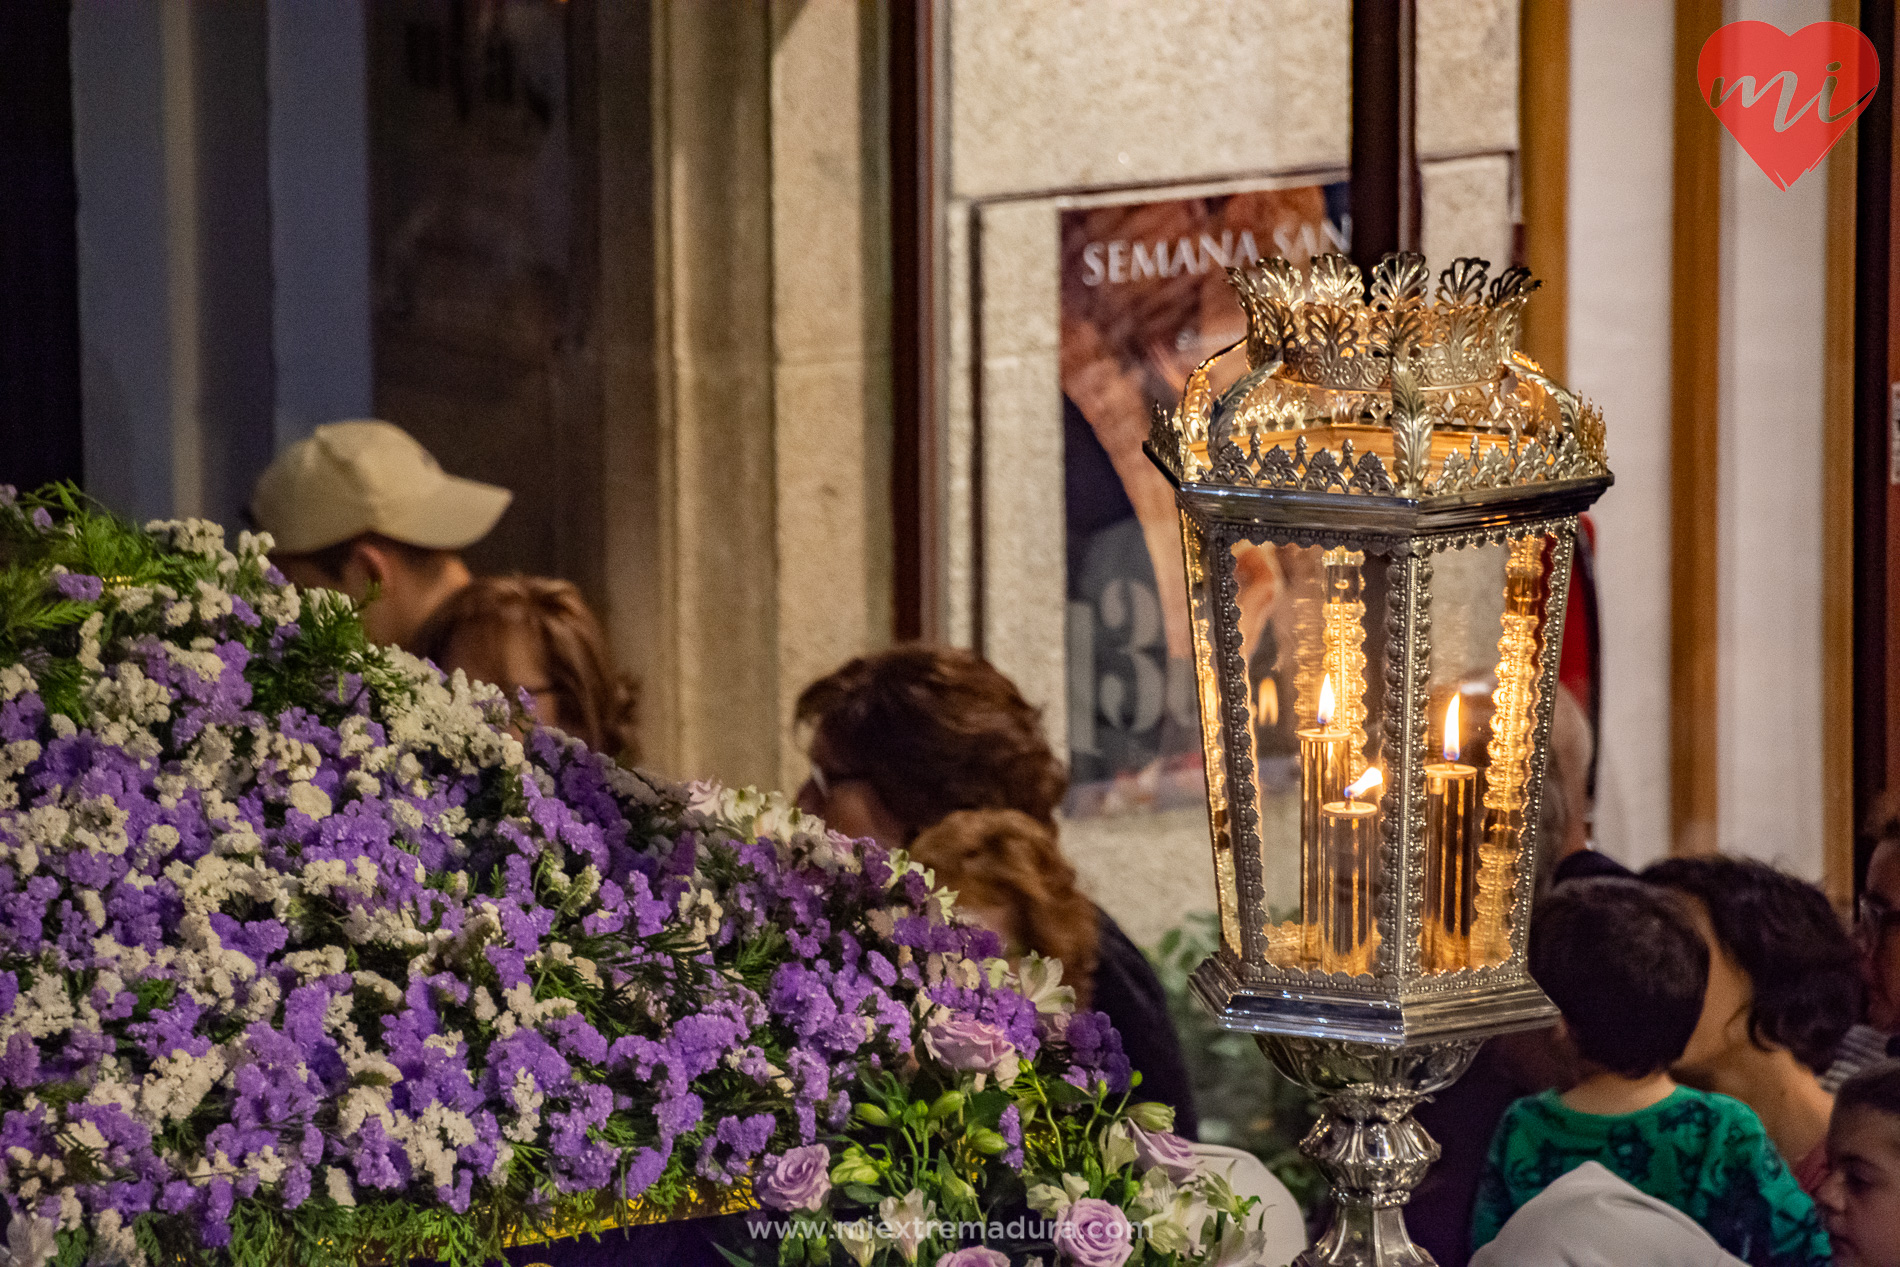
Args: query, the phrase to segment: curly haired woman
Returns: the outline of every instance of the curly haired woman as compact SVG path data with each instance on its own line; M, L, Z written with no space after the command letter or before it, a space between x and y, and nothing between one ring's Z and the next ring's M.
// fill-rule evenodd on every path
M601 624L573 583L553 578L517 575L474 579L439 606L414 638L417 652L448 672L460 668L471 678L498 686L512 700L526 690L540 720L563 730L601 752L629 762L639 759L634 723L637 692L630 678L615 669Z
M799 791L799 805L848 835L872 837L889 846L907 848L961 896L959 906L971 917L999 934L1012 958L1031 951L1061 960L1080 1004L1105 1012L1120 1032L1130 1064L1144 1075L1140 1094L1175 1107L1177 1133L1194 1139L1199 1129L1189 1080L1161 985L1145 958L1114 921L1076 888L1075 871L1059 850L1055 812L1067 786L1067 775L1042 733L1040 714L996 668L965 650L911 644L853 660L804 689L796 704L796 719L810 729L811 776Z
M1752 1107L1804 1191L1814 1194L1826 1176L1825 1141L1832 1100L1817 1078L1858 1013L1860 986L1856 948L1824 894L1814 886L1758 861L1707 856L1672 858L1649 867L1641 878L1677 892L1710 949L1709 979L1699 1024L1672 1072L1689 1085L1730 1095Z

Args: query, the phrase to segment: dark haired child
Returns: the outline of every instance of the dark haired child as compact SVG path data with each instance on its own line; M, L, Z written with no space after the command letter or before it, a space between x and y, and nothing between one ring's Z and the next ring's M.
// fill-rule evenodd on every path
M1796 1184L1751 1109L1729 1097L1678 1086L1667 1073L1689 1041L1701 1012L1710 956L1705 943L1674 897L1635 880L1606 878L1572 882L1559 887L1539 906L1530 931L1529 969L1562 1014L1561 1031L1580 1061L1585 1075L1573 1089L1520 1099L1507 1110L1491 1145L1473 1216L1473 1248L1491 1241L1512 1213L1563 1174L1589 1160L1598 1162L1643 1192L1677 1208L1701 1225L1723 1248L1752 1265L1827 1264L1831 1253L1815 1206Z
M1824 1209L1838 1267L1900 1267L1900 1060L1888 1060L1869 1066L1848 1079L1837 1092L1827 1140L1830 1172L1817 1198Z

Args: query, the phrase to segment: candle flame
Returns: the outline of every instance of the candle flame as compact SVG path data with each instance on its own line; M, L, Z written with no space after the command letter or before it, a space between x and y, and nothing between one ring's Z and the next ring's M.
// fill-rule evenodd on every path
M1460 729L1459 723L1460 717L1459 693L1454 692L1446 711L1442 749L1443 758L1448 762L1457 762L1461 754Z
M1322 729L1330 728L1335 706L1333 690L1329 674L1322 681L1317 710L1317 726Z
M1345 788L1344 793L1348 801L1355 800L1361 795L1380 786L1384 780L1381 772L1375 767L1368 767L1364 774Z

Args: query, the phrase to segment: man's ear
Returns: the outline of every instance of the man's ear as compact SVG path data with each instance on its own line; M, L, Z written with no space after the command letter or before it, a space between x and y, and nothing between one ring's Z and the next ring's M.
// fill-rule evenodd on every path
M388 585L395 563L384 549L372 541L358 541L350 549L350 561L363 571L363 576L381 585Z
M379 593L386 591L394 566L394 561L387 552L373 542L360 540L353 544L344 565L342 579L346 591L358 602L364 601L372 586Z

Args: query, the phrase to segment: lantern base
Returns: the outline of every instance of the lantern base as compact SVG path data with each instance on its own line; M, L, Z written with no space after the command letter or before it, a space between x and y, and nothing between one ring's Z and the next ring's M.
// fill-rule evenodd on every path
M1437 1260L1428 1252L1411 1241L1404 1225L1401 1208L1393 1207L1353 1207L1341 1203L1333 1223L1319 1241L1291 1262L1290 1267L1437 1267Z
M1468 1067L1481 1044L1474 1040L1439 1042L1396 1048L1285 1035L1258 1035L1258 1045L1281 1073L1323 1098L1322 1114L1300 1147L1327 1174L1338 1208L1334 1222L1314 1246L1296 1260L1293 1267L1435 1267L1433 1257L1410 1240L1403 1221L1403 1207L1441 1151L1411 1113L1420 1101L1454 1082Z
M1352 988L1351 979L1313 975L1309 981L1280 984L1243 981L1223 953L1205 960L1190 977L1190 986L1222 1028L1261 1036L1283 1034L1393 1048L1481 1039L1492 1035L1548 1025L1557 1019L1557 1010L1520 967L1492 970L1479 998L1470 991L1425 992L1393 998Z

